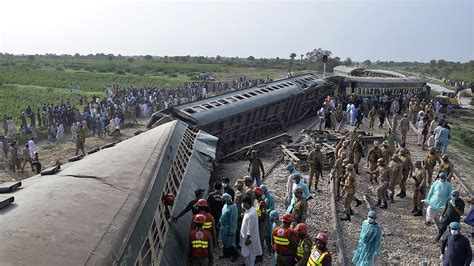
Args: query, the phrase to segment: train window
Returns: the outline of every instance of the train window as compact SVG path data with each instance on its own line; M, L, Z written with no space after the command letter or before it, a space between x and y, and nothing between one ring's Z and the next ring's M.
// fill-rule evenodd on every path
M240 100L243 100L245 98L240 95L237 95L234 97Z
M260 88L259 90L255 90L255 93L259 94L263 94L264 93Z
M279 88L283 88L285 87L281 84L277 85Z
M220 106L221 104L215 101L211 102L210 103L210 104L216 106Z
M194 106L193 109L194 110L197 112L201 112L206 111L206 109L200 106Z
M266 89L270 91L273 91L275 89L271 87L267 87Z
M229 102L225 100L221 99L217 101L223 104L228 104Z
M213 108L214 106L211 105L206 103L207 104L203 104L202 106L209 109Z
M186 112L192 114L192 113L196 113L196 111L191 108L188 108L184 110Z
M266 88L262 88L264 89L262 89L260 90L264 92L268 92L270 91Z
M291 82L287 82L287 84L291 85L295 85L295 84Z
M226 98L226 100L232 103L232 102L236 102L238 100L236 99L231 97L227 97L229 98Z
M249 92L249 94L253 96L257 96L258 94L254 92Z
M245 97L248 98L253 97L250 95L245 93L241 95Z

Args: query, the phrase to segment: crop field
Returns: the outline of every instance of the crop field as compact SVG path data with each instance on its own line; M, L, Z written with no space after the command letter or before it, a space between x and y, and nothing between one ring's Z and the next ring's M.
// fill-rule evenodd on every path
M213 63L185 62L165 59L125 58L87 58L81 57L77 58L70 56L66 57L50 58L42 56L34 58L26 57L0 56L0 115L7 114L17 119L29 103L35 111L45 103L56 103L68 99L78 107L79 103L77 96L77 82L79 82L81 95L88 97L94 95L103 96L105 86L118 83L122 88L133 86L137 88L150 87L157 87L167 89L176 88L187 82L199 80L199 74L209 74L221 80L231 80L238 77L244 76L250 79L265 78L269 76L274 79L282 77L285 72L286 62L274 67L264 67L254 64L235 64L235 60L230 63ZM69 85L72 81L75 89L70 93ZM189 60L184 56L182 60Z

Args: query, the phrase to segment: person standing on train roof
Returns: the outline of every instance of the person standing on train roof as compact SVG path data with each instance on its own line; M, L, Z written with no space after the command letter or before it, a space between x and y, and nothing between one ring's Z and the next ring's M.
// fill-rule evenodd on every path
M254 147L251 146L246 155L249 162L248 171L250 175L258 187L259 186L260 186L262 181L264 180L265 174L263 163L261 159L257 157L257 153L256 150L251 149Z
M363 222L357 249L353 251L352 262L357 266L375 266L375 257L380 255L381 247L382 233L380 225L376 221L377 216L375 211L371 210L368 213L368 218L365 220Z
M204 189L198 189L194 191L195 197L195 199L191 200L187 205L176 217L172 217L172 221L176 223L178 219L187 213L192 210L192 214L194 215L200 212L196 204L198 200L202 198L203 197Z
M198 214L193 217L194 228L191 229L189 234L188 257L188 265L195 266L206 266L213 265L213 240L211 235L208 231L203 229L203 227L206 221L206 215Z

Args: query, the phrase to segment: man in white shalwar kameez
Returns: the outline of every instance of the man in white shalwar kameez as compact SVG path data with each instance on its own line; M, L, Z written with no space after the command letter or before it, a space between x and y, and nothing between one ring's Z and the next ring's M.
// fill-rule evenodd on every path
M35 154L37 150L37 148L33 140L31 139L29 140L28 141L28 146L30 157L31 158L35 158Z
M259 232L258 219L257 215L256 210L253 206L250 198L245 198L242 202L242 207L245 211L242 223L240 234L241 255L244 257L244 261L246 266L254 266L256 256L264 255L263 254L260 241Z

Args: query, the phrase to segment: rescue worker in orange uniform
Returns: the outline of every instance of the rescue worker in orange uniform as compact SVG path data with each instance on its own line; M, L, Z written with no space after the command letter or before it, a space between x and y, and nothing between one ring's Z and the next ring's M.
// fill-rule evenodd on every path
M267 211L266 204L263 198L264 193L263 189L259 187L255 187L253 191L254 192L257 203L255 204L256 208L256 211L258 219L258 223L259 233L262 250L262 255L256 257L256 262L262 261L263 259L264 243L265 237L266 217L268 216Z
M295 229L298 234L299 238L299 241L297 249L297 253L295 258L296 264L294 265L299 266L306 266L312 249L313 247L313 242L308 234L308 228L307 224L303 223L300 223L296 225Z
M215 221L213 215L209 212L208 211L208 204L207 200L203 199L199 199L196 204L199 210L198 214L194 215L195 216L199 214L204 215L206 218L206 220L202 227L202 228L210 233L211 233L213 241L214 241L214 245L217 246L217 241L216 232ZM191 228L195 227L194 226L194 222L192 227L191 225Z
M316 243L313 247L311 254L308 261L307 266L331 266L332 264L332 256L331 254L326 247L328 242L328 236L322 232L319 232L316 237Z
M296 233L290 226L294 219L292 214L284 214L282 218L282 226L276 226L272 233L273 244L273 248L275 252L276 262L276 266L286 266L295 264L295 258L297 251L298 241L298 237Z
M193 217L193 223L195 228L190 230L189 237L188 260L188 265L195 266L208 266L213 265L213 255L212 251L213 247L213 240L210 232L202 228L203 227L207 219L205 215L201 214L198 214Z

